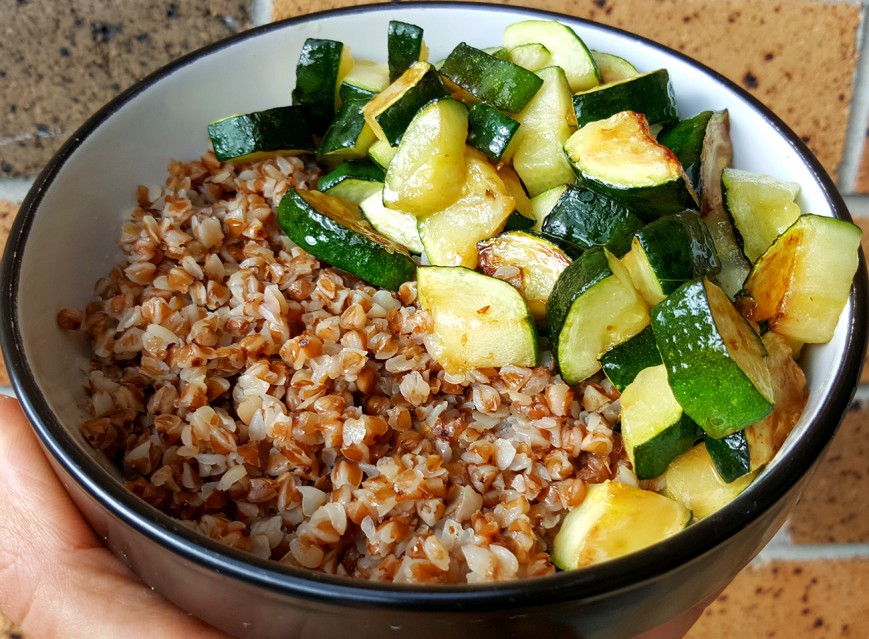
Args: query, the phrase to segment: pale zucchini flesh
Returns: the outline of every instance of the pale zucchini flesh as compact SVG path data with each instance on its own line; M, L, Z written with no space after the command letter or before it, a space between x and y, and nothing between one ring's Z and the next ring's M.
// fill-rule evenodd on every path
M515 118L521 124L514 138L515 150L512 156L513 165L531 198L555 186L576 181L572 169L562 149L564 144L576 128L571 94L563 71L558 67L546 67L538 72L544 83L528 104Z
M632 486L608 480L602 483L589 485L585 499L581 504L566 515L555 538L551 554L553 563L562 570L576 569L630 554L663 540L683 530L691 520L691 511L679 502L657 493Z
M465 174L458 183L461 189L458 199L445 208L420 218L418 222L418 231L430 264L445 266L463 266L474 269L477 265L477 242L497 235L503 228L510 214L514 211L515 201L496 170L479 151L468 148Z
M418 112L409 125L387 169L382 200L386 206L420 216L444 209L459 199L466 174L465 148L468 131L468 115L466 107L457 101L446 98L429 103Z
M862 234L860 228L850 222L827 217L804 214L778 238L756 262L744 286L750 298L740 303L743 311L751 319L758 322L765 321L773 331L802 343L824 343L831 339L850 293L852 280L859 264L859 250Z
M742 241L743 250L748 260L753 262L774 242L776 238L797 220L801 212L795 200L799 192L799 185L795 183L776 179L768 175L731 168L724 168L722 175L724 204Z
M405 212L387 208L383 205L382 196L382 189L378 189L360 202L359 206L364 216L371 224L373 228L391 240L404 246L413 253L421 254L424 249L418 233L416 216Z
M706 448L705 443L701 442L672 462L662 477L662 494L682 504L693 513L694 519L701 520L727 505L748 487L756 475L756 471L751 472L729 483L724 481L717 472Z
M698 428L686 415L670 389L666 368L663 364L643 369L621 394L621 416L622 438L635 472L640 479L650 479L661 475L675 458L687 451L698 439Z
M436 360L450 373L457 374L476 368L508 365L535 366L539 355L535 324L526 304L517 290L505 282L462 267L419 267L417 274L418 299L422 308L430 313L432 318L432 341L429 345Z
M534 43L542 44L551 53L551 64L564 69L571 93L592 88L600 83L600 75L593 56L580 37L567 25L551 20L528 20L510 24L505 30L503 44L508 51L525 44Z
M529 307L531 313L537 323L543 325L546 320L546 307L549 296L559 276L571 262L563 250L543 237L520 231L513 231L478 243L477 247L481 271L495 278L505 271L505 267L512 267L509 278L501 277L519 290ZM513 276L513 270L518 270L518 274Z
M649 324L649 308L633 286L628 273L620 261L607 250L596 247L586 252L562 273L550 297L547 312L553 348L561 375L568 384L577 384L600 370L600 357L607 351L637 334Z

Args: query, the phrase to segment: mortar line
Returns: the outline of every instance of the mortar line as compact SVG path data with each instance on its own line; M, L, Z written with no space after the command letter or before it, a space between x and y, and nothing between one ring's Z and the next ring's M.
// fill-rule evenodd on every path
M756 565L771 561L794 561L798 562L863 559L869 559L869 543L836 543L803 545L788 543L769 543L758 555L752 563Z
M5 178L0 180L0 199L15 203L20 203L24 198L34 183L34 179L30 178Z
M838 173L839 177L837 181L843 193L852 193L855 189L862 155L866 138L867 126L869 126L869 38L866 33L867 29L866 21L869 16L869 5L862 3L860 22L857 33L857 62L855 66L853 87L848 126L846 131L845 144Z
M272 22L273 10L273 0L251 0L251 8L250 10L252 26L261 26Z

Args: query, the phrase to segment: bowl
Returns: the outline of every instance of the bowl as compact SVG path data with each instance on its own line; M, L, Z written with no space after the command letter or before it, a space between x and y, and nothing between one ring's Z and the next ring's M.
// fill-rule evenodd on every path
M58 309L84 306L92 297L94 282L114 266L122 224L135 206L136 185L163 183L168 159L196 159L206 149L205 124L228 114L258 110L289 103L296 57L305 38L312 36L343 40L357 56L384 60L387 21L397 19L422 26L434 61L461 40L482 47L498 43L507 24L529 18L555 18L573 27L590 48L613 52L639 64L642 70L668 68L683 117L707 109L730 109L736 167L775 175L802 185L798 202L802 210L849 220L849 214L831 179L801 141L780 119L733 83L682 54L627 32L566 16L513 7L457 3L424 2L377 5L317 13L250 30L177 60L122 93L85 123L48 164L25 199L10 236L2 267L2 346L17 395L65 488L106 545L148 584L183 609L232 634L243 637L330 638L352 631L356 637L535 637L546 634L587 639L629 637L668 621L719 592L777 532L804 488L846 410L858 382L867 341L867 282L863 255L850 298L830 343L806 348L801 358L811 393L804 414L782 450L748 490L724 508L668 540L634 554L577 571L490 585L418 586L382 585L299 570L255 557L202 537L137 498L121 485L119 472L84 441L79 431L84 392L74 363L87 356L87 345L57 327Z

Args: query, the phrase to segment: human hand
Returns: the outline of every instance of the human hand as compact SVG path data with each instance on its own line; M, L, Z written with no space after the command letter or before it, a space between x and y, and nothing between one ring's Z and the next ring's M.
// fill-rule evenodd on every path
M102 545L76 508L54 474L16 400L0 394L0 607L31 637L46 638L139 637L158 638L223 639L225 635L181 611L151 590ZM673 621L642 634L635 639L681 639L700 616L708 601Z
M131 571L104 547L79 513L52 470L16 400L0 395L0 607L10 618L19 623L26 635L33 638L124 637L219 639L227 636L171 605L136 578Z

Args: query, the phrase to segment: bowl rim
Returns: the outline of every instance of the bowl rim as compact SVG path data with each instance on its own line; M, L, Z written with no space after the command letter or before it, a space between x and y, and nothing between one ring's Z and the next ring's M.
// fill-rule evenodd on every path
M653 47L688 64L738 95L786 140L813 175L837 218L853 221L845 203L828 174L800 138L771 111L741 87L705 65L676 50L622 29L548 10L465 1L422 1L353 6L314 12L254 27L183 55L130 86L88 118L49 161L26 196L11 229L0 272L2 291L0 298L0 339L14 390L43 447L70 478L117 520L185 560L254 586L265 587L277 593L349 606L370 605L400 609L489 610L503 608L547 606L570 599L590 599L653 580L695 561L765 514L810 472L837 429L858 385L867 345L867 275L863 251L850 296L851 315L843 358L831 375L837 381L813 423L791 450L790 464L778 464L763 475L753 500L729 505L673 537L634 554L579 570L536 578L489 584L419 585L384 584L302 570L259 558L196 534L126 490L94 458L84 453L51 411L24 356L17 312L21 258L32 223L47 189L78 147L120 108L159 81L195 61L240 42L295 25L315 22L327 16L415 9L462 9L509 13L586 25Z

